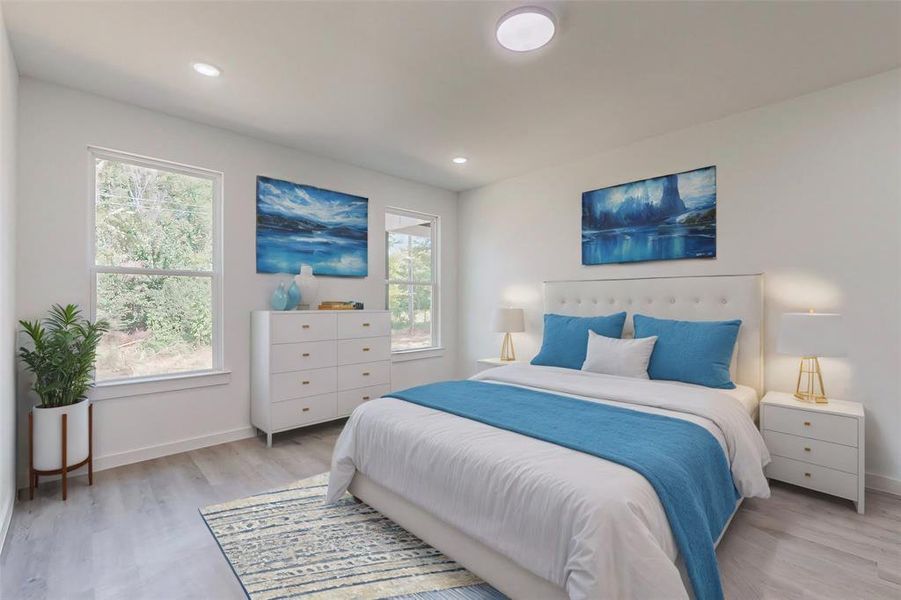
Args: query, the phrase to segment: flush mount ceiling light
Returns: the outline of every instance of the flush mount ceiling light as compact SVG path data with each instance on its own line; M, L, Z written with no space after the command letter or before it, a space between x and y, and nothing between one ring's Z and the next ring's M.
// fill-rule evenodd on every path
M207 63L199 62L195 62L192 66L195 71L200 74L209 77L219 77L221 74L221 70L217 67L213 65Z
M501 46L514 52L526 52L538 49L549 43L554 36L556 27L553 15L548 10L538 7L521 7L508 12L499 20L496 30L496 37Z
M453 163L460 165L464 164L468 162L468 160L466 157L458 156L459 157L454 157L452 160Z

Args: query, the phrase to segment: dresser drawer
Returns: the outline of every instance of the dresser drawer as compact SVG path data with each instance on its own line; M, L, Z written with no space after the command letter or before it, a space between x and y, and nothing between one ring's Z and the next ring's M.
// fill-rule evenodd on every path
M377 338L366 338L342 340L338 342L337 349L338 365L347 365L367 362L384 361L390 360L390 337L379 337Z
M772 455L803 461L853 474L858 473L858 449L854 447L786 434L764 429L763 434L767 447Z
M848 473L779 456L773 456L772 461L765 469L766 476L771 478L853 500L858 500L858 476Z
M275 373L322 368L336 366L337 362L337 343L333 341L322 341L320 342L311 342L287 344L276 344L271 347L270 354L270 372Z
M330 419L337 417L337 395L333 393L294 399L272 404L272 430L281 430Z
M358 406L364 402L378 398L388 393L389 389L389 385L378 385L362 388L338 392L338 415L341 416L349 415Z
M273 403L295 398L314 396L336 391L337 387L337 371L335 367L327 368L271 374L271 399Z
M858 421L854 418L828 414L823 414L805 410L799 410L764 404L762 426L766 429L784 433L822 440L854 447L858 446Z
M386 361L366 363L347 365L338 367L338 374L339 390L346 390L377 385L388 384L390 380L390 362Z
M338 339L373 337L384 337L390 335L390 321L388 313L367 313L349 311L337 313L337 323Z
M304 342L327 340L334 340L337 332L336 315L332 314L314 314L302 312L271 313L270 320L270 338L273 344Z

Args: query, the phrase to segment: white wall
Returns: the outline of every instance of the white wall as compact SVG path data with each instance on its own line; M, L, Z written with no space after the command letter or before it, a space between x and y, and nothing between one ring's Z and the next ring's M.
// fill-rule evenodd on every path
M15 497L15 405L15 333L16 329L14 297L15 271L15 250L16 228L15 224L16 138L16 111L18 75L9 45L0 7L0 341L0 436L0 550L3 545Z
M456 370L456 269L457 207L454 193L310 155L229 132L24 77L20 81L19 179L17 309L19 318L36 318L54 302L75 302L87 307L90 301L89 252L89 211L91 207L88 148L90 144L217 170L224 173L224 237L225 367L233 372L229 385L131 398L100 400L95 407L95 454L102 467L201 444L228 440L249 434L249 311L268 308L269 295L282 277L255 274L255 177L261 174L368 197L370 202L369 276L364 279L319 278L321 298L356 298L371 308L384 308L384 207L397 206L440 216L443 289L441 307L446 352L442 357L393 364L392 384L397 389L427 381L452 377Z
M527 333L515 336L520 357L532 357L541 343L542 280L765 272L766 276L767 316L767 389L793 390L797 359L774 354L778 314L791 310L813 308L844 313L853 333L847 358L822 361L829 395L864 402L868 413L867 467L871 486L901 486L901 371L899 303L899 235L901 231L901 71L894 71L648 140L563 166L552 167L460 194L460 302L461 372L472 372L476 358L497 355L501 336L489 332L491 308L503 302L527 308ZM714 260L693 260L586 267L580 265L580 208L582 191L714 164L718 167L718 257Z

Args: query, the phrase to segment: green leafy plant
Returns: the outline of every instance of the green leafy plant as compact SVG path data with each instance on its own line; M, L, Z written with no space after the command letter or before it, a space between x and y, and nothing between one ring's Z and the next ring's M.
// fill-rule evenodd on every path
M97 347L104 333L109 330L108 322L101 320L94 323L82 318L80 308L73 303L63 307L58 304L51 307L49 316L42 320L18 322L31 339L33 348L19 347L19 356L35 377L33 389L40 399L42 407L57 407L71 405L85 398L88 390L93 386L93 372Z

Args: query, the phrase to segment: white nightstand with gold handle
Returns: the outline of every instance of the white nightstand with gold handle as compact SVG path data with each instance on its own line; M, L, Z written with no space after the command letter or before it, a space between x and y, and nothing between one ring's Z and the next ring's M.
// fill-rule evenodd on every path
M860 514L864 513L864 483L865 413L861 403L831 399L826 403L813 403L800 401L790 393L768 392L761 403L760 426L772 459L766 470L767 477L852 500Z

